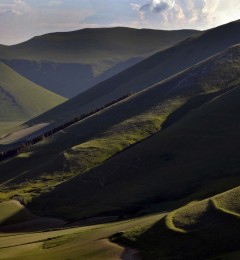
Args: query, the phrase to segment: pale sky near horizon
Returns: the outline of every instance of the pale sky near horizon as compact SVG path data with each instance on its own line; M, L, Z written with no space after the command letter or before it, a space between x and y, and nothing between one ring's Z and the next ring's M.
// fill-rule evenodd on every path
M169 30L184 29L197 29L202 30L210 28L235 20L240 19L240 0L0 0L0 44L10 45L24 41L37 35L41 35L46 33L60 31L69 31L83 28L124 26L138 28L148 28Z

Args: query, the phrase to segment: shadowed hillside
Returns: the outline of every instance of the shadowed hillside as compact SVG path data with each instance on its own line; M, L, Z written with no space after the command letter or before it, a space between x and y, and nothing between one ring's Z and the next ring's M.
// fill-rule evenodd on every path
M240 93L239 86L233 90L191 112L169 128L117 155L99 166L60 185L52 192L41 198L37 204L37 209L41 204L49 213L54 207L59 214L69 214L83 216L115 211L115 214L127 214L128 210L138 212L146 205L153 203L161 204L167 201L175 201L189 197L189 199L202 198L235 186L239 185L240 181L239 173L240 167L238 158L239 126L238 122L239 98ZM73 195L66 195L70 189L79 191ZM44 202L48 200L48 206Z
M31 231L35 231L42 230L50 228L56 228L61 226L65 224L63 220L47 218L42 218L37 216L33 214L24 206L18 201L16 200L11 200L7 202L0 203L0 235L2 231L3 232L8 232Z
M8 65L18 72L32 81L54 92L67 97L72 97L115 74L131 66L157 51L167 48L199 32L193 30L171 31L164 31L145 29L140 30L136 29L126 28L119 27L118 28L85 29L77 31L61 33L53 33L35 37L27 42L7 47L0 48L0 58Z
M196 144L203 145L195 151L204 151L204 131L208 131L211 141L211 123L215 124L221 119L216 115L210 122L203 109L203 118L183 125L183 129L177 127L175 140L170 133L182 122L180 118L195 109L194 114L201 110L196 109L206 103L206 107L220 100L219 96L228 97L234 90L237 94L239 79L239 45L219 54L168 80L139 93L69 127L27 150L15 158L1 163L0 168L5 174L1 175L2 189L1 199L18 194L27 202L42 193L47 193L39 202L35 201L38 209L45 208L48 215L52 211L70 217L89 216L107 211L121 210L143 200L154 200L158 198L171 200L191 193L196 184L201 185L208 174L204 166L208 167L207 161L199 167L195 176L191 174L195 170L194 165L186 170L187 164L182 163L185 157L194 160L191 156L199 156L199 153L192 153ZM163 124L171 114L187 106L185 113L175 120L169 128L117 155L111 159L113 155L153 134L158 132ZM230 133L226 127L229 119L229 130L237 118L225 118L222 113L222 130L227 137ZM117 196L109 196L114 189L118 190ZM87 171L108 159L105 163L91 171ZM176 175L176 181L170 185L169 181ZM177 177L181 172L186 174L185 178ZM67 193L69 189L74 190L79 193ZM197 133L192 134L192 131L199 131L200 140ZM162 172L158 175L158 167L162 168ZM57 183L56 191L50 192ZM197 128L191 128L184 130L189 125ZM194 139L188 143L188 136ZM168 185L173 186L171 190L167 189ZM201 156L205 156L209 153L205 152ZM231 105L238 106L233 101ZM229 155L222 153L221 157ZM215 176L214 170L210 176ZM162 177L166 182L160 181ZM196 143L196 139L202 142ZM206 142L211 143L207 138ZM178 173L174 172L178 168ZM58 185L64 181L63 185ZM145 185L148 181L149 185Z

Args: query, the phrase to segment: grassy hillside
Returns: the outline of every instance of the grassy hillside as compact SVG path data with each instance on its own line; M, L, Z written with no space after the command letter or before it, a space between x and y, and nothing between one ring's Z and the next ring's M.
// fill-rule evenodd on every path
M234 189L221 194L202 201L191 203L170 213L163 219L154 224L138 227L121 234L118 238L115 238L116 241L139 248L141 251L144 259L216 259L239 259L239 246L240 240L239 236L240 224L240 203L239 199L240 193L240 187Z
M0 63L0 122L11 122L28 120L44 112L65 101L66 99L47 90L37 85L23 77L19 74L1 62Z
M54 92L67 97L72 97L107 78L114 75L157 51L170 47L194 34L199 32L192 30L170 31L164 31L145 29L141 29L121 28L84 29L77 31L62 33L52 33L36 37L26 42L16 45L3 48L0 57L4 62L18 72L32 81Z
M159 52L145 60L107 80L99 84L70 100L64 104L57 107L51 110L37 118L31 121L31 123L50 121L64 121L71 116L90 111L107 103L117 98L130 92L138 92L169 77L174 75L213 55L232 45L240 42L240 37L238 33L240 28L240 23L237 21L207 31L199 36L193 37L175 46Z
M239 84L239 50L239 45L225 51L168 80L152 87L96 114L66 129L34 146L29 150L17 157L0 164L0 168L3 173L0 178L1 182L1 199L7 199L15 195L21 196L27 203L33 199L32 206L49 214L58 214L70 218L90 216L108 211L117 211L113 214L126 214L128 206L131 211L135 204L143 200L157 200L158 196L163 199L172 199L191 193L193 186L202 184L212 167L207 171L204 167L207 163L201 164L196 175L191 175L195 170L194 166L189 169L182 156L198 156L198 153L192 153L198 136L190 131L200 131L199 145L203 144L204 130L211 129L211 122L214 130L216 122L207 118L203 112L203 119L188 123L184 127L189 127L186 132L180 128L174 133L175 139L170 134L168 138L166 133L173 131L176 121L191 111L212 100L209 104L215 104L216 98L233 89ZM110 159L114 155L133 144L159 131L173 115L172 126L147 140ZM183 167L182 172L187 174L185 179L176 177L176 181L172 184L173 190L166 190L171 177L179 173L173 172ZM223 117L222 128L218 129L228 136L230 132L226 126L228 118ZM229 119L230 127L237 122L235 115ZM105 163L91 171L87 171L108 159ZM165 170L158 175L158 169L166 166ZM188 135L193 138L192 142L188 143ZM110 195L116 188L117 192L115 196ZM214 170L207 179L215 176ZM198 126L204 118L208 121ZM47 195L37 199L38 196L45 193ZM217 113L215 120L220 121ZM51 192L57 184L58 186L55 191ZM227 156L224 152L220 158ZM190 126L196 126L197 127L191 130ZM239 105L233 102L229 105ZM220 105L220 111L225 107ZM160 181L162 177L166 182ZM158 142L162 145L154 145ZM69 194L69 190L75 191ZM207 136L211 135L210 130Z
M33 202L37 208L42 204L48 213L52 209L59 214L83 217L106 212L114 212L114 214L125 214L142 210L145 205L183 199L191 195L191 199L202 198L238 185L240 180L237 147L238 137L239 82L238 87L209 101L203 105L199 105L199 109L193 106L197 101L196 96L188 101L183 102L184 85L179 85L182 104L175 96L174 103L160 103L160 107L154 106L155 117L152 121L160 125L166 119L160 118L165 114L163 108L170 107L177 112L188 106L188 114L167 129L119 154L97 167L82 174L86 162L88 167L93 167L93 160L99 160L107 159L108 153L112 148L114 140L118 140L116 134L109 135L110 130L96 138L92 139L64 152L66 166L72 166L72 172L79 172L78 176L58 186L55 190ZM140 130L150 130L151 121L146 123L138 119L139 124L119 125L112 130L113 134L120 132L122 137L124 133L135 133L135 139ZM208 77L215 75L216 83L212 77L212 82L203 74L202 88L208 82L208 87L217 87L216 82L226 88L226 82L220 80L219 76L224 75L223 79L227 80L225 76L229 74L219 70L214 71L217 62L213 61L208 64L214 64L212 73L208 72ZM193 80L193 85L188 84L192 81L187 77L186 97L193 92L193 86L199 86L197 82ZM77 196L66 195L68 190L77 190ZM151 101L155 95L159 99L160 95L149 91L151 95ZM218 59L224 64L223 69L228 64L225 59ZM237 76L238 83L239 67L236 62ZM209 67L204 64L202 68L206 72ZM239 55L232 55L230 51L228 57L239 57ZM200 76L201 71L197 65L196 70ZM115 151L120 150L115 141ZM171 88L177 94L176 85ZM91 152L99 152L97 157ZM140 106L144 106L143 98ZM90 150L92 155L91 160L89 156ZM122 138L117 144L122 144ZM170 96L165 97L169 102ZM80 160L79 166L76 160ZM176 99L179 102L176 106ZM154 111L150 110L153 116ZM155 132L160 128L156 127ZM128 140L125 135L125 142ZM42 202L47 201L48 205ZM88 158L84 160L84 156Z

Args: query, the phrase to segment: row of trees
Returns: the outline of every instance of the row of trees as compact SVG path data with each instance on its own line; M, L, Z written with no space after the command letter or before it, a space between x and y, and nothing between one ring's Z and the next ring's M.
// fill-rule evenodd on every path
M9 158L14 157L23 152L25 152L29 150L31 146L43 140L48 137L49 137L58 132L86 118L104 109L125 99L134 94L134 91L130 93L125 95L117 99L106 104L105 105L90 112L81 114L81 115L75 117L71 120L52 129L47 131L44 133L35 137L30 140L26 141L19 145L15 148L2 152L0 152L0 161L2 161Z

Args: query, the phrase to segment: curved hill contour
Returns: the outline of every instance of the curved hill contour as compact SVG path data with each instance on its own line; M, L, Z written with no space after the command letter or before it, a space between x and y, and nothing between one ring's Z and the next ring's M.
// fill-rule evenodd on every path
M170 213L164 218L150 226L143 226L140 228L134 228L122 233L116 240L120 243L129 245L141 249L143 257L147 259L196 259L239 259L239 247L240 239L239 235L240 221L240 214L236 213L240 211L239 195L240 197L240 187L236 188L199 202L193 202ZM220 205L226 205L231 206L231 210Z

